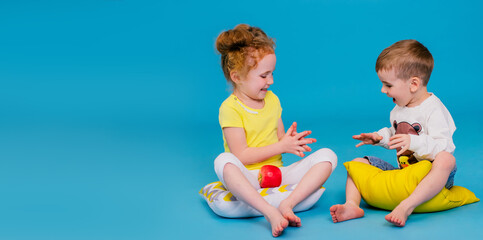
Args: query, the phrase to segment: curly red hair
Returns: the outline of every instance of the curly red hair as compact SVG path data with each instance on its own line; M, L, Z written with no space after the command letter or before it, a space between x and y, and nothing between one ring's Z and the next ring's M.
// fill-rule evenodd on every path
M246 24L239 24L233 29L222 32L216 39L216 49L221 55L221 65L226 79L234 85L230 75L232 71L236 71L244 76L248 71L256 67L259 60L265 56L265 55L274 53L275 45L274 40L266 35L264 31L257 27L253 27Z

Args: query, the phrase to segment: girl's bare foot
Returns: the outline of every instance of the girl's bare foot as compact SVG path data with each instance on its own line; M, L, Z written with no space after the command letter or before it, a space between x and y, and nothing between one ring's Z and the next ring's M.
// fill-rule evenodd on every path
M330 213L332 217L333 222L335 223L344 221L352 219L359 218L364 216L364 211L358 206L349 202L342 205L341 204L335 205L330 208Z
M279 211L279 210L274 207L271 207L273 208L269 210L265 216L265 217L269 222L271 224L272 234L274 237L278 237L282 234L284 229L288 226L288 221L282 215Z
M286 199L282 201L279 206L279 209L283 217L288 220L290 226L296 227L300 227L301 225L301 219L294 214L293 209L293 207Z

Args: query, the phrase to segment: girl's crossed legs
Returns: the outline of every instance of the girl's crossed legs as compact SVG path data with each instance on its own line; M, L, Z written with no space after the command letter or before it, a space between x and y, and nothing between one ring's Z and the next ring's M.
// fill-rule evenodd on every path
M292 193L280 203L278 209L268 203L257 191L260 187L257 179L259 170L248 170L232 153L222 153L215 160L215 171L219 179L228 190L239 199L253 207L262 213L270 223L272 227L272 233L275 237L279 236L288 225L295 226L301 226L301 220L294 214L292 209L299 203L318 189L323 185L337 165L337 157L332 150L325 148L317 151L303 159L286 167L281 167L282 177L282 185L289 184L298 184Z

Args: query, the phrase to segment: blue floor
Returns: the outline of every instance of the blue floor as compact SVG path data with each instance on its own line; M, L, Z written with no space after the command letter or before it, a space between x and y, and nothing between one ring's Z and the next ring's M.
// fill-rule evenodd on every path
M428 88L444 102L452 114L457 127L454 138L458 168L454 185L465 186L483 198L483 160L482 96L483 79L480 69L483 64L481 1L420 1L397 4L387 1L285 1L263 2L256 1L207 3L198 1L108 1L0 2L0 239L16 240L31 239L117 239L271 239L269 225L263 218L227 219L216 216L197 193L203 185L216 180L212 161L224 148L217 120L219 106L229 93L214 48L214 41L220 32L243 22L258 26L276 39L277 66L275 83L271 89L281 98L285 126L296 120L300 130L311 129L317 141L311 148L331 147L339 157L339 165L325 185L326 192L311 210L300 213L302 228L287 228L280 239L483 239L483 232L479 229L483 214L481 202L442 212L412 215L404 228L395 227L383 220L387 212L364 205L365 218L333 224L328 210L331 205L343 202L346 173L342 163L367 154L393 159L394 152L371 146L356 148L352 135L375 130L389 125L389 113L394 104L380 91L381 85L374 71L375 60L382 49L401 39L416 38L431 50L436 62ZM286 165L298 160L295 156L284 155Z

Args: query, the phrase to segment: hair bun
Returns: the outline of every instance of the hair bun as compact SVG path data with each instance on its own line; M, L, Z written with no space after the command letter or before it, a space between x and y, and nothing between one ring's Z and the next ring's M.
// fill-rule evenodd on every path
M242 49L251 45L254 37L250 29L251 27L245 24L238 24L234 29L230 30L224 32L219 35L216 41L216 49L223 55L229 52L239 51Z
M233 29L222 32L216 40L215 46L217 50L221 55L221 64L226 79L236 86L231 77L231 73L234 69L240 74L246 74L248 70L256 66L259 60L264 56L268 54L273 54L275 45L274 41L270 38L259 28L250 26L246 24L239 24ZM249 57L252 61L246 61Z

